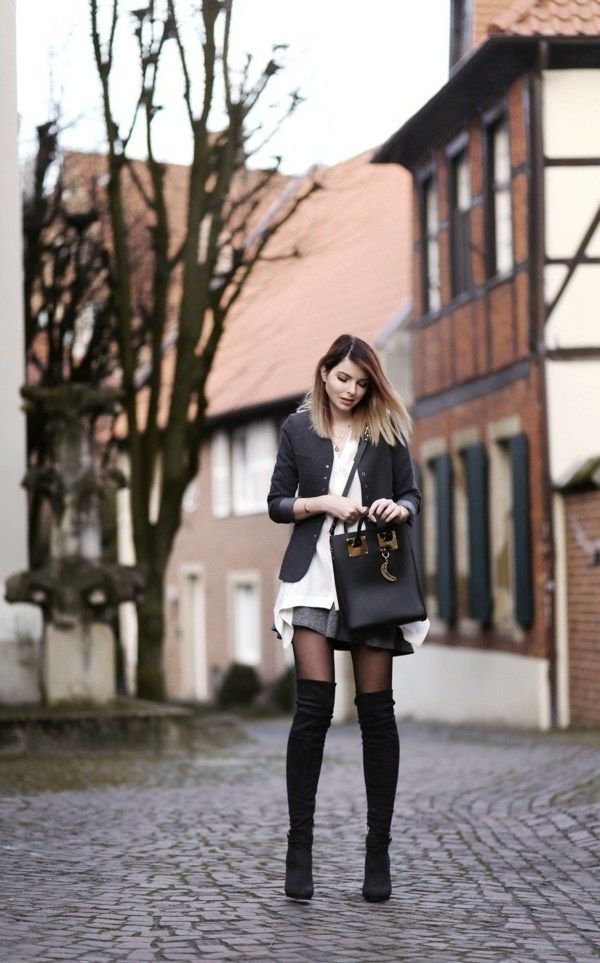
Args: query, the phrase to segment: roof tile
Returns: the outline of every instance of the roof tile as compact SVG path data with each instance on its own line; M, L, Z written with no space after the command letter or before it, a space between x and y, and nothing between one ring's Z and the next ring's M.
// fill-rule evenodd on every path
M495 18L488 28L488 35L523 36L547 36L552 35L561 36L600 35L600 0L516 0L509 8Z
M315 362L338 334L349 332L373 341L397 309L411 298L411 175L394 165L372 165L369 152L321 172L319 178L324 188L306 201L270 244L266 256L275 256L299 246L302 256L258 264L226 327L207 386L210 416L303 393L311 384Z

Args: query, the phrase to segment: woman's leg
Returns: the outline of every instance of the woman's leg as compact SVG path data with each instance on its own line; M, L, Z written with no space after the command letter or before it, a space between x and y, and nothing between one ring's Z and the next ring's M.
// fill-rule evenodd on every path
M356 646L352 651L356 690L355 703L357 707L363 746L363 765L367 802L367 826L365 872L363 896L370 901L386 900L391 893L390 867L388 849L399 771L399 738L395 716L392 686L392 671L393 657L391 651L365 646Z
M292 642L295 663L296 679L309 679L330 682L335 682L334 659L334 652L333 645L322 635L311 629L300 627L295 627Z
M321 635L311 630L297 627L294 632L293 643L296 671L296 706L287 744L286 775L290 828L288 835L288 852L286 858L286 895L306 900L313 895L312 868L312 846L316 797L326 735L332 720L335 693L333 646Z

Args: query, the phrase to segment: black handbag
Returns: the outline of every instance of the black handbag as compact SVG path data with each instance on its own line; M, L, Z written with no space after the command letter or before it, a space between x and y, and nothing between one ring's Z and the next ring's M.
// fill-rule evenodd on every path
M356 532L349 532L347 523L343 523L344 533L334 534L338 519L334 519L330 531L330 543L335 583L339 602L349 629L358 629L390 623L399 625L428 618L408 527L402 523L380 521L375 523L369 520L366 513L361 515ZM366 442L361 441L343 492L346 497Z

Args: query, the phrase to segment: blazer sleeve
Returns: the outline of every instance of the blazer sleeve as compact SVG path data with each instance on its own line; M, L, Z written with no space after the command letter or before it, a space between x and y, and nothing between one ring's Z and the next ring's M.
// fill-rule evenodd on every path
M290 420L289 418L283 423L280 442L267 500L269 517L274 521L280 523L294 523L293 505L296 500L296 493L298 486L298 472L291 435Z
M422 498L420 490L417 488L414 469L408 445L398 442L392 449L393 487L393 500L400 506L406 507L410 514L405 523L412 526L414 517L420 512Z

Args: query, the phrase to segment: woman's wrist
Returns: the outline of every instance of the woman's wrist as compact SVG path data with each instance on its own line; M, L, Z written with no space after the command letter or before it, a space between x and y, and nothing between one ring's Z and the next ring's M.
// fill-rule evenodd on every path
M324 511L320 497L308 497L302 496L297 498L294 504L294 515L297 521L307 519Z
M322 513L324 510L321 498L317 496L314 496L305 498L305 513L307 517L310 516Z

